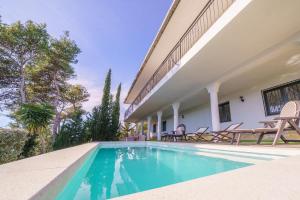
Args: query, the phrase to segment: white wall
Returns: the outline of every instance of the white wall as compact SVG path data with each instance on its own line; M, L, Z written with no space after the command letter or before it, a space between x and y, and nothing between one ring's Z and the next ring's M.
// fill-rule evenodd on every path
M299 79L299 74L291 74L293 75L286 76L282 78L277 77L256 85L251 88L244 89L240 91L225 96L219 97L219 103L229 101L230 105L231 116L232 122L221 123L221 127L223 128L227 127L230 123L242 122L244 123L241 128L256 128L262 126L257 122L265 120L272 120L275 116L270 116L266 117L265 114L262 95L261 91L268 88L285 83L298 79ZM189 110L181 111L180 110L179 123L184 123L187 127L187 131L190 132L196 131L195 130L200 127L207 126L211 129L211 120L210 107L209 102L206 104ZM167 120L167 131L169 132L173 130L173 116L163 120ZM243 96L245 101L241 103L240 96ZM182 113L185 116L182 119ZM219 89L222 90L222 87Z
M173 122L173 116L166 119L163 120L166 120L167 126L166 124L167 128L167 132L173 131L174 121ZM180 116L179 119L179 123L181 123L180 120Z
M179 118L179 124L182 123L186 125L187 131L188 132L193 132L197 129L201 127L211 127L210 113L210 109L209 104L207 104L188 110L184 111L180 111ZM173 130L173 116L170 117L166 119L163 119L167 121L167 131L169 132ZM184 118L182 118L182 115L184 115Z
M188 111L184 111L180 112L184 115L184 119L180 118L181 119L181 123L183 123L186 125L187 131L188 132L193 132L197 130L198 128L203 127L211 127L211 117L210 108L209 104L206 104L192 109Z
M220 103L228 101L230 102L230 106L231 116L232 122L226 123L221 123L221 127L224 128L231 123L238 122L243 122L243 128L252 128L261 127L262 124L258 123L259 121L268 120L272 120L277 115L270 116L266 116L265 114L262 94L261 93L262 90L292 81L299 79L299 74L290 74L289 76L280 77L282 78L277 77L268 80L262 83L256 85L251 88L242 90L230 95L226 96L220 97ZM243 96L245 101L241 103L240 96Z

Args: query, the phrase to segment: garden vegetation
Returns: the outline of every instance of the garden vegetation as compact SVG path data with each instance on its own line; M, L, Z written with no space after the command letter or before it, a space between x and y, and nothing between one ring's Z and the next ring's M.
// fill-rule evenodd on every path
M83 109L82 104L88 100L89 94L87 90L84 86L77 84L70 84L70 82L76 75L73 66L78 62L77 58L81 51L74 40L71 39L69 32L65 32L61 37L57 38L52 37L48 32L46 24L40 24L29 21L24 23L18 22L10 24L5 24L0 19L0 111L4 113L8 113L12 121L9 126L10 128L0 128L0 164L3 163L51 151L92 141L107 140L119 140L120 97L121 89L121 84L119 84L115 97L111 93L111 70L108 71L104 84L102 102L99 98L99 103L90 114Z

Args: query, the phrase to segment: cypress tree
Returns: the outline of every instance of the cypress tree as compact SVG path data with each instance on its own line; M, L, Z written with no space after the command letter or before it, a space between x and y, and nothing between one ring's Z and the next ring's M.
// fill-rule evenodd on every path
M104 86L103 91L102 101L101 104L99 120L99 133L96 135L99 136L95 139L100 140L107 140L109 139L110 123L110 100L111 96L110 92L111 84L111 69L109 69L109 70L106 77Z
M118 87L115 100L113 103L112 110L112 116L111 129L112 139L115 140L117 135L117 133L119 126L120 109L120 98L121 88L121 84L119 84Z

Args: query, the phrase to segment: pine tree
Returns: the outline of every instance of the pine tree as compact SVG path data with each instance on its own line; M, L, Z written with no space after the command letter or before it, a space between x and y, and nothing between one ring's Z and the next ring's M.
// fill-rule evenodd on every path
M41 55L47 51L49 36L47 32L45 24L39 24L29 21L23 24L20 22L13 23L9 25L5 24L0 21L0 86L1 90L0 95L0 108L18 108L21 104L28 103L27 98L26 84L27 80L26 73L26 69L30 66L34 64Z
M111 84L111 69L109 69L109 70L106 77L104 86L103 91L103 93L101 105L101 110L99 118L99 131L96 138L98 140L107 140L109 139L110 119L110 100L111 96L110 92Z
M119 127L120 121L119 123L120 111L120 98L121 88L121 84L119 84L118 87L115 100L113 103L112 110L112 114L111 127L111 131L112 139L115 140L117 135L117 132Z

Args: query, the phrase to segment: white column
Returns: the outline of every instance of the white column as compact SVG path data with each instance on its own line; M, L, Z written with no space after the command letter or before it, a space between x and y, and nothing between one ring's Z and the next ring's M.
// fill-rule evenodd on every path
M174 129L172 130L176 130L176 129L178 125L178 119L179 111L180 103L178 102L172 104L173 109L174 121Z
M147 118L147 140L150 140L151 124L151 118L153 117L149 116Z
M139 124L138 122L134 123L136 124L136 128L135 133L137 135L139 135L139 130L138 132Z
M211 114L212 128L213 131L219 131L220 129L220 124L219 111L218 94L219 89L220 85L218 82L217 82L208 86L207 89L210 95Z
M157 140L160 141L161 139L161 127L162 121L161 123L162 119L162 111L158 111L157 114Z
M141 130L140 135L143 135L144 133L144 121L142 119L141 124Z

